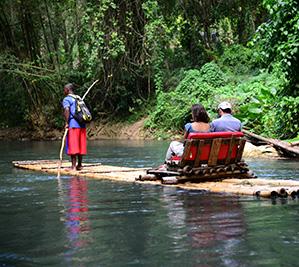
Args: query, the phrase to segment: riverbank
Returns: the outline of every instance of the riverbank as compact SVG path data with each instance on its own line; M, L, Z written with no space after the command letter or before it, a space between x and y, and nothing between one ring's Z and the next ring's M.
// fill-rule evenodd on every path
M112 139L133 140L147 140L154 139L153 135L143 127L145 119L142 119L134 123L120 122L109 122L105 123L97 122L92 122L87 128L88 140ZM48 140L50 141L61 140L64 130L55 129L42 131L43 130L31 130L24 128L19 127L17 128L4 128L0 129L0 140L14 140L27 141L32 140L37 141ZM255 146L248 142L247 142L243 153L244 158L281 158L277 152L273 147L269 146Z
M136 140L140 139L153 139L154 137L148 132L143 127L145 118L133 123L121 122L93 122L88 125L87 130L88 140L108 139L132 139ZM35 130L24 127L15 127L11 128L0 128L0 140L17 140L24 141L33 140L37 141L48 140L61 140L63 135L64 129L44 129L46 130L39 129Z

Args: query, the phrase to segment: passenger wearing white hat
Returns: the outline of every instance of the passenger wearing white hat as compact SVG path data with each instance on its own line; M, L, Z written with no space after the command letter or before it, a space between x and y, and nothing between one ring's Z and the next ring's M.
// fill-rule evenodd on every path
M232 108L230 103L225 101L223 102L221 102L218 106L218 110L221 109L221 110L230 109L231 111Z
M221 102L218 106L218 114L220 118L213 120L211 124L211 131L216 132L232 132L241 131L241 125L242 127L240 120L239 120L232 116L232 107L230 103L225 101Z

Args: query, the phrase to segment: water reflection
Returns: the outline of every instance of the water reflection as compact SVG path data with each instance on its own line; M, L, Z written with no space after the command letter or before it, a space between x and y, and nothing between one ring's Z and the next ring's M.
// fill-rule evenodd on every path
M11 165L11 160L20 160L57 158L60 142L31 143L27 142L12 142L8 144L0 142L2 150L0 157L0 241L0 266L11 266L178 266L296 266L299 250L299 238L298 229L299 199L275 199L273 203L268 199L248 197L237 197L213 194L197 191L187 191L169 187L154 186L145 184L131 184L63 176L60 180L50 175L13 169ZM169 142L117 142L93 141L89 143L90 150L85 162L100 162L113 165L136 167L156 166L162 161ZM298 180L299 166L295 161L253 161L249 162L251 168L259 177L278 179L285 178Z
M215 258L223 266L240 266L239 260L236 260L235 253L239 244L244 240L244 236L246 232L246 226L244 218L244 212L241 204L238 199L230 196L223 196L211 195L205 192L198 191L190 192L180 192L171 188L164 187L161 199L167 211L170 226L173 230L173 241L174 245L181 244L181 240L185 239L192 249L198 252L193 254L194 262L215 262Z
M89 203L88 200L88 181L84 178L74 176L67 180L68 182L67 187L66 185L67 198L65 201L65 223L67 239L69 244L69 249L65 254L69 262L72 257L76 252L76 251L85 247L89 244L88 240L89 236L91 230L90 223L88 216L89 209L88 208Z

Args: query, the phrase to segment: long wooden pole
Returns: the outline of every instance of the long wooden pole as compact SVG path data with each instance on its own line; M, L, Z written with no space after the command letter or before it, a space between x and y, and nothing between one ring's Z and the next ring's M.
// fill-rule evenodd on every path
M259 140L261 140L271 145L276 149L282 152L285 156L299 158L299 148L295 147L297 146L292 146L288 143L284 141L276 140L278 139L266 138L261 136L253 133L247 130L243 129L242 131L247 135Z
M299 141L295 141L290 143L292 147L293 146L298 146L299 145Z
M58 166L58 172L57 177L60 177L60 172L62 163L63 151L65 144L66 137L68 132L68 128L66 128L63 136L61 144L59 161Z
M90 90L99 80L95 80L97 81L94 81L92 85L88 88L84 95L83 94L82 100L84 100L84 99L89 92Z

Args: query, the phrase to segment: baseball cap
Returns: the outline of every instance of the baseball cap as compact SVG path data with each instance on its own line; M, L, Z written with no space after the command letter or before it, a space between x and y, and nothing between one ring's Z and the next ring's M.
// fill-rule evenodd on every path
M218 109L223 109L221 110L227 109L231 109L232 108L230 103L225 101L223 102L222 102L218 105Z

